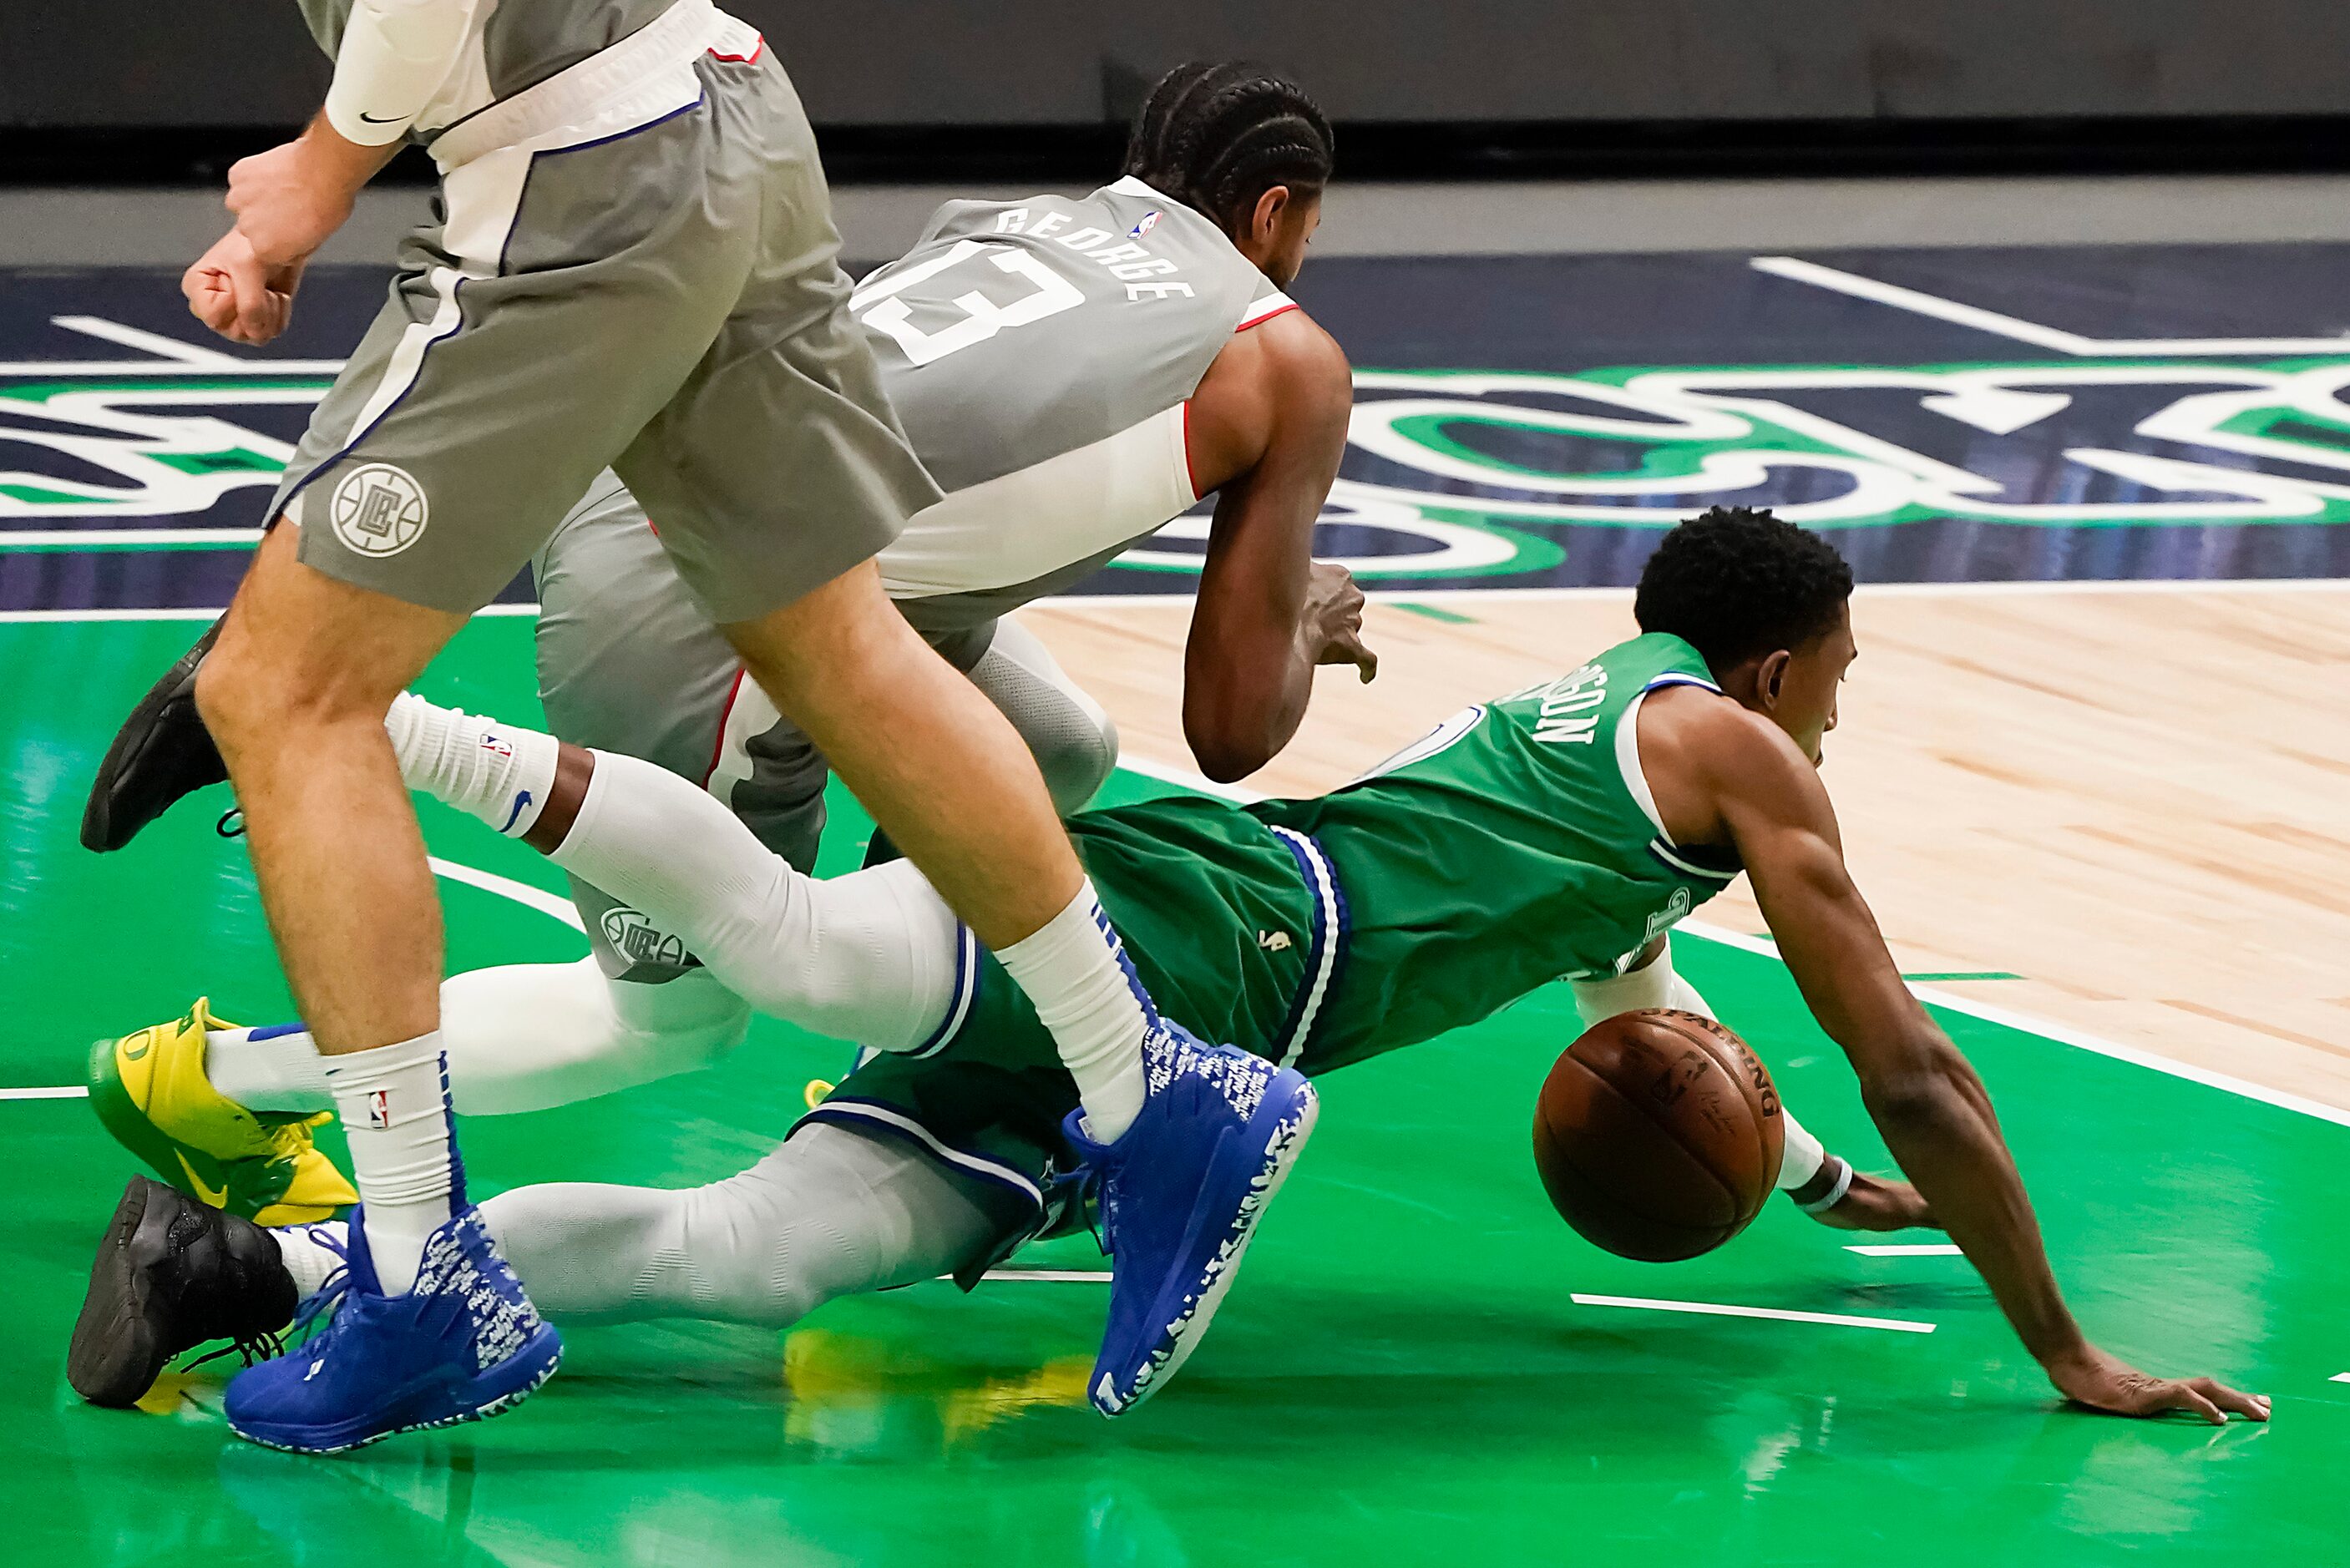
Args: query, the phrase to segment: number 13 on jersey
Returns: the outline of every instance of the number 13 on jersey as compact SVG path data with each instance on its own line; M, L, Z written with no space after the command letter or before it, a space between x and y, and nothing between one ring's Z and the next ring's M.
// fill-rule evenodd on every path
M911 363L920 367L992 337L1003 329L1031 324L1083 304L1086 296L1082 290L1037 256L1015 247L966 239L931 259L874 279L853 294L848 306L867 327L886 333L897 342ZM933 332L913 325L910 307L899 295L914 285L983 255L999 271L1032 285L1032 290L1007 305L1000 305L974 287L951 300L965 317Z

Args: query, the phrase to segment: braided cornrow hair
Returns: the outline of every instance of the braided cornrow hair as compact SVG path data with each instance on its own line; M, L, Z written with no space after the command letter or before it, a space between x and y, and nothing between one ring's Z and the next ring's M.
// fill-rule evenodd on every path
M1210 216L1229 232L1244 226L1264 190L1286 184L1301 198L1318 194L1332 174L1332 133L1324 114L1301 87L1268 70L1244 62L1194 63L1176 67L1155 85L1132 130L1122 173L1132 175Z

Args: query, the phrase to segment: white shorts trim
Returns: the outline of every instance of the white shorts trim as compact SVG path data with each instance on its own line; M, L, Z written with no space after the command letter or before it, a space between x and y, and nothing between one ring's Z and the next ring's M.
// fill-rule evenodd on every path
M757 30L718 9L710 0L676 0L668 11L625 39L462 121L431 141L429 150L445 174L491 151L506 149L551 150L619 135L688 107L700 99L702 88L692 64L702 55L713 51L731 58L754 58L763 45Z
M977 1177L1012 1188L1042 1208L1044 1193L1035 1181L1013 1166L948 1146L920 1123L894 1108L870 1101L835 1097L823 1101L810 1110L804 1121L859 1121L883 1127L918 1144L939 1160Z

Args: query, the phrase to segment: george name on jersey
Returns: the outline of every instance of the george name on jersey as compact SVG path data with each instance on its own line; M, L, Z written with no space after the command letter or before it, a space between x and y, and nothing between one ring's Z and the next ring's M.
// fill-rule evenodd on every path
M997 214L996 234L1020 234L1034 239L1046 239L1104 267L1125 286L1128 301L1196 296L1190 284L1171 279L1182 269L1173 260L1158 255L1130 234L1120 234L1092 224L1071 229L1068 213L1050 211L1038 214L1024 207L1015 207Z

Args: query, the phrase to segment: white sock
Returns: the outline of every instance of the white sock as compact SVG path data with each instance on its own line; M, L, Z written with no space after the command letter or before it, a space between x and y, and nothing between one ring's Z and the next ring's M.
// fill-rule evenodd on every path
M405 691L394 699L385 723L407 785L474 815L507 836L520 837L535 824L554 784L560 746L553 736L433 704Z
M282 1257L297 1287L298 1301L307 1301L323 1287L328 1276L343 1265L342 1254L329 1247L341 1248L348 1242L348 1224L338 1220L276 1229L269 1232L278 1244Z
M1076 1078L1091 1137L1114 1143L1132 1123L1147 1095L1139 1045L1150 1022L1145 997L1087 880L1069 905L1037 932L995 954L1035 1006L1040 1019L1053 1034L1064 1064Z
M426 1240L452 1217L463 1193L448 1102L446 1066L438 1031L400 1044L323 1058L326 1073L350 1149L355 1184L361 1197L368 1245L385 1294L403 1294L413 1286Z
M205 1073L213 1089L248 1111L307 1114L334 1108L323 1057L318 1054L313 1038L300 1023L207 1031Z

